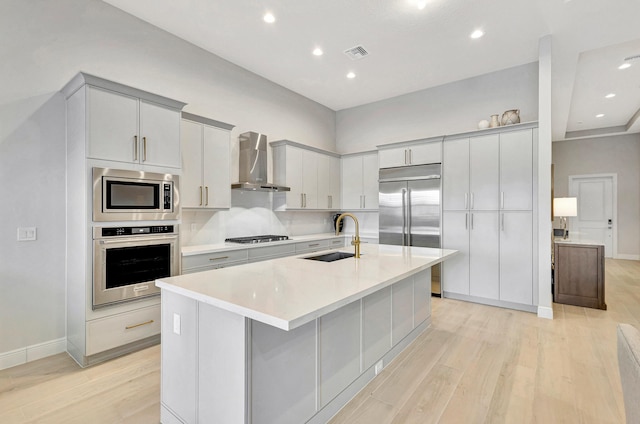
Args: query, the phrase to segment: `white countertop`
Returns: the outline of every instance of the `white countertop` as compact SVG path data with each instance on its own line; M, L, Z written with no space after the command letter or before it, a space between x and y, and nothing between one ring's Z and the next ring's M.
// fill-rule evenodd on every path
M426 269L455 254L455 250L370 244L362 244L361 259L349 258L329 263L303 259L304 257L321 254L323 252L286 257L234 267L213 270L156 280L156 285L163 289L188 297L284 330L291 330L392 284L412 274ZM353 253L353 247L349 246L337 250Z
M181 249L182 257L187 256L211 253L222 251L238 250L261 247L286 244L318 240L340 237L344 237L343 233L336 237L335 233L324 233L320 234L316 234L300 236L292 236L289 240L285 240L262 243L250 243L246 244L238 243L224 243L200 245L188 246L183 246Z
M554 243L563 244L584 245L594 245L603 246L604 244L600 242L593 241L587 240L576 240L568 239L556 238L555 240L554 238Z

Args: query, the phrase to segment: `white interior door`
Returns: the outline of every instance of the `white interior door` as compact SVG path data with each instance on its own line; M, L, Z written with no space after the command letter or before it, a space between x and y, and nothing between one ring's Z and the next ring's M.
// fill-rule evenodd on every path
M605 257L613 257L615 242L615 217L614 190L615 180L613 175L601 176L597 175L591 176L569 176L569 189L571 197L577 197L577 217L569 218L570 239L580 241L591 241L602 243L605 247Z

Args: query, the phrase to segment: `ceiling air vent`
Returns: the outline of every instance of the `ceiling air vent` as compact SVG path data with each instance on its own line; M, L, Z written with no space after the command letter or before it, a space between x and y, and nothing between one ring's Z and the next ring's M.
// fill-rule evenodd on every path
M345 54L353 60L357 60L361 59L365 57L370 54L365 50L364 46L359 45L348 49L344 51Z
M624 58L624 61L632 61L640 59L640 54L636 54L636 55L629 56Z

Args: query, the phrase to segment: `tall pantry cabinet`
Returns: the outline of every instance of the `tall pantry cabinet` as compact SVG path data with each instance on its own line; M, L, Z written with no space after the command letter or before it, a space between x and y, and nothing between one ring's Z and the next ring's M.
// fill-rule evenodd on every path
M525 310L534 311L537 300L537 288L534 283L534 254L537 250L534 237L535 185L537 130L534 124L523 124L447 138L443 144L443 169L442 184L443 190L442 247L459 250L460 254L443 264L442 284L444 296Z

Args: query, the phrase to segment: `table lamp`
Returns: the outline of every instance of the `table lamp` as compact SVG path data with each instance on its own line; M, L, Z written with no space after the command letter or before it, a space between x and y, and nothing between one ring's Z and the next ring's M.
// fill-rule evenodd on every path
M554 216L556 217L560 217L563 225L563 239L567 239L568 234L566 228L567 217L573 217L577 216L577 197L567 197L563 198L553 198Z

